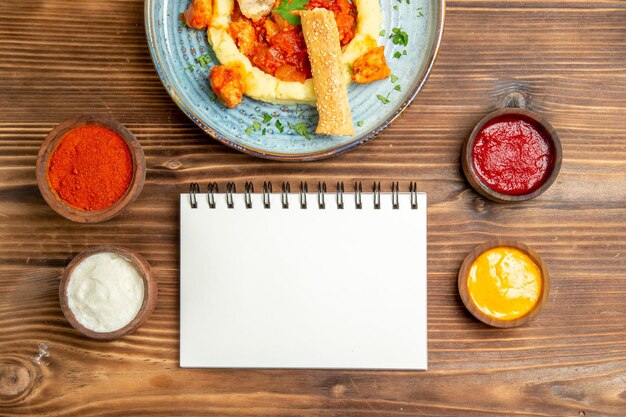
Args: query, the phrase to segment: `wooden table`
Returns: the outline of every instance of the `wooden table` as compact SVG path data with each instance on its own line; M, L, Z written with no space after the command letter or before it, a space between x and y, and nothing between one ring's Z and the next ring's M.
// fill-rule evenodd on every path
M448 3L445 35L437 64L423 91L397 122L377 139L345 155L316 163L280 163L256 159L234 151L203 134L171 101L152 66L145 39L142 1L3 0L0 4L0 415L111 416L145 415L276 416L626 416L626 3L621 0L563 0L543 1L453 0ZM312 370L181 370L178 366L178 196L193 181L235 181L240 187L248 178L259 184L264 180L382 181L387 190L392 179L400 180L404 190L412 179L429 195L429 372L387 372ZM44 203L35 183L35 158L42 140L57 123L83 112L107 113L134 131L146 152L148 172L144 191L132 208L110 222L94 225L73 224L57 215ZM459 166L460 145L475 123L513 91L522 94L530 108L544 115L559 132L565 150L561 173L555 184L540 198L523 204L503 205L488 202L469 189ZM159 285L159 301L152 318L135 334L110 343L84 339L68 325L59 308L58 277L73 255L99 243L122 245L141 252L154 267ZM552 291L543 312L527 326L510 330L491 329L471 318L462 305L456 290L456 273L467 251L494 236L519 238L541 252L552 274ZM48 356L36 353L45 345Z

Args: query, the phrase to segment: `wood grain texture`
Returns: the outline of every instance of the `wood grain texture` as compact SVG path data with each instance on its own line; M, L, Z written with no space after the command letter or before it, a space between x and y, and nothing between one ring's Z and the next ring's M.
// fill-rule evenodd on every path
M375 140L347 154L329 160L306 164L269 162L240 154L203 135L172 103L152 67L144 35L142 1L3 0L0 7L0 416L113 416L146 415L271 416L626 416L626 7L621 0L531 0L521 1L453 0L448 3L445 34L438 61L423 91L398 121ZM186 190L190 181L235 181L239 189L250 178L259 190L264 179L311 183L379 179L387 191L393 178L406 190L411 179L429 196L429 372L408 372L252 370L182 370L178 368L178 193ZM147 177L143 193L128 211L104 224L75 224L57 215L47 206L36 188L35 163L39 145L56 123L85 112L108 114L125 124L138 138L146 153ZM543 115L560 134L564 156L560 176L548 191L533 201L503 206L482 199L464 181L459 160L461 143L482 116L498 107L509 92L519 92L530 109ZM152 266L159 286L159 300L151 319L135 333L112 343L83 339L65 320L59 307L58 284L63 268L78 252L100 244L121 245L140 252ZM456 288L456 273L468 250L495 236L521 240L538 250L551 271L551 293L542 313L525 327L505 330L488 328L464 310Z

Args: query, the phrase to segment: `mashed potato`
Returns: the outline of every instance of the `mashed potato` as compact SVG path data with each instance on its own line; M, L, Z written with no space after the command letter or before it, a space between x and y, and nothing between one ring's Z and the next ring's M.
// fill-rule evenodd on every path
M207 31L208 40L221 64L233 64L240 63L245 68L246 95L257 100L278 104L293 104L298 103L315 104L315 96L312 79L308 79L303 83L297 82L283 81L253 66L248 58L239 51L235 43L227 31L230 22L235 0L215 0L211 24ZM356 34L352 41L343 48L343 62L345 66L344 74L347 85L351 80L349 68L355 60L365 53L377 47L376 39L379 34L382 21L382 15L378 0L352 0L357 10L357 23Z

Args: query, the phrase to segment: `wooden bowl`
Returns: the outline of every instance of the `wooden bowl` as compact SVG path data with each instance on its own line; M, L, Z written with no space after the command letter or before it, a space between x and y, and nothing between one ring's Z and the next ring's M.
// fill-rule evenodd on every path
M137 253L125 248L112 246L99 246L87 250L76 256L69 264L66 268L60 280L59 297L62 311L71 326L87 337L100 340L113 340L133 332L137 329L149 318L153 311L156 304L157 296L157 284L155 280L150 266L144 258ZM121 329L111 332L97 332L89 329L79 323L68 304L67 289L72 274L76 267L84 260L90 256L104 252L114 253L121 256L133 264L141 274L144 286L144 296L142 305L134 319Z
M52 130L42 144L37 158L36 167L37 183L40 191L45 200L52 209L62 216L75 222L88 223L101 222L112 218L133 202L139 195L144 185L146 170L145 156L139 143L132 133L123 125L111 118L97 115L84 115L66 121L60 124ZM125 194L112 205L101 210L87 211L72 206L60 198L50 183L47 175L49 159L66 133L75 128L87 124L92 124L105 127L113 131L123 138L130 151L133 165L133 172L130 184Z
M555 130L547 121L537 114L528 110L519 108L504 108L488 114L480 120L464 143L462 149L461 160L464 174L471 186L482 196L493 201L503 203L523 201L535 198L547 190L556 179L559 173L562 161L562 148L560 140ZM472 161L472 151L474 143L479 132L493 119L505 115L516 116L531 123L541 130L545 137L551 145L554 155L554 160L550 172L542 184L534 190L528 193L520 195L511 195L498 192L494 190L484 183L476 173Z
M514 240L504 239L494 239L476 247L470 251L464 260L458 274L458 291L465 306L473 316L484 323L494 327L503 328L508 328L520 326L526 323L538 314L548 298L550 282L549 275L547 267L540 256L531 248L523 243ZM523 316L513 320L505 320L497 319L487 315L477 308L471 299L468 292L467 283L471 266L478 256L491 248L505 246L517 248L525 253L534 261L541 271L542 277L542 291L537 302L531 311Z

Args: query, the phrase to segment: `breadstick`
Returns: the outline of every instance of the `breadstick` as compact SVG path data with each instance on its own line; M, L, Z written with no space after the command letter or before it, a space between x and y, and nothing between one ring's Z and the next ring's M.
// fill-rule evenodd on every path
M354 131L342 67L340 41L339 34L333 12L322 8L317 8L310 11L300 11L303 34L306 44L313 77L313 82L319 118L316 134L333 135L354 135Z

